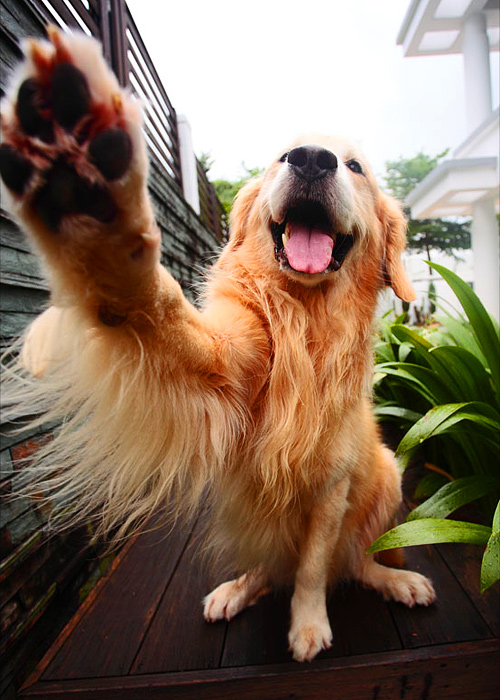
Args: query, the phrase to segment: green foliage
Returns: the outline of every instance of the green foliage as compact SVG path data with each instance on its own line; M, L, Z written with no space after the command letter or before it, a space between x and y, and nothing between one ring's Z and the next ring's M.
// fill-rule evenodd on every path
M427 155L421 152L412 158L408 159L401 158L398 160L386 162L386 168L387 174L385 178L387 188L393 196L403 202L406 197L439 163L439 161L447 155L449 148L444 151L433 157Z
M470 248L471 244L469 221L461 222L454 219L409 219L407 239L409 248L418 253L425 253L430 261L430 249L438 249L457 258L456 251ZM421 152L412 158L386 162L385 188L392 195L403 202L412 190L435 168L448 151L447 150L433 157L427 155Z
M242 168L244 172L241 178L234 180L219 179L212 181L219 199L223 206L227 218L232 208L235 197L239 191L251 178L259 176L264 172L264 168L249 168L242 162ZM210 153L202 152L198 159L207 175L215 162Z
M202 152L198 159L205 173L208 174L215 161L212 157L210 152Z
M414 455L420 455L431 472L423 479L415 494L428 498L408 516L406 522L381 536L368 551L436 542L466 542L486 546L481 575L481 590L485 590L499 578L498 563L499 550L498 513L500 447L500 345L498 326L488 314L471 288L454 273L440 265L429 263L452 288L464 312L459 319L446 315L430 326L417 331L404 325L400 316L392 323L387 316L383 319L376 347L376 369L374 384L377 405L375 411L380 420L390 420L397 423L405 432L396 452L404 468ZM490 526L451 521L446 518L461 507L472 502L477 503L486 523L494 523Z
M257 168L249 168L242 164L245 171L245 174L239 179L235 181L231 181L223 179L216 180L212 182L214 186L217 196L223 207L224 211L224 216L228 230L229 228L229 218L235 198L239 191L246 183L250 179L259 175L263 172L263 169ZM211 161L210 166L213 164Z
M500 519L500 502L497 507L494 515L491 534L487 544L482 564L481 573L481 593L486 590L497 581L499 576L500 554L500 535L499 531Z

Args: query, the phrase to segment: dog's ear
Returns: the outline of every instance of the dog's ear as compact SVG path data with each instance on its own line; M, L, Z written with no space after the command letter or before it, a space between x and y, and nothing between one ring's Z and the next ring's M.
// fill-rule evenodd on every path
M230 243L235 247L242 243L252 207L260 192L262 181L262 177L257 178L253 178L246 183L238 193L235 199L230 218L231 225L230 236Z
M416 296L414 289L406 273L402 262L401 255L405 247L407 224L400 205L393 199L385 194L381 193L377 202L377 214L382 226L385 245L385 249L383 274L386 285L391 286L395 293L402 301L409 302L415 300Z

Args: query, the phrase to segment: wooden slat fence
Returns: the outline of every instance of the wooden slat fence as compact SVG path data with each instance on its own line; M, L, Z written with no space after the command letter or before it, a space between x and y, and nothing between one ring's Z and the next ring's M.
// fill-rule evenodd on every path
M208 209L201 218L183 197L176 113L170 102L123 0L0 0L0 88L3 93L10 73L22 56L20 40L28 36L42 37L47 22L64 28L77 28L101 40L106 59L113 67L122 85L129 85L145 106L145 131L150 153L149 191L162 237L162 260L192 300L200 278L199 267L212 258L221 241L220 227ZM0 427L0 628L1 636L0 697L4 700L15 700L17 688L82 600L111 563L112 557L103 558L100 549L88 549L88 534L85 529L56 536L47 532L47 514L34 502L8 499L19 471L37 444L50 438L55 426L45 425L14 433L21 426L2 423ZM9 214L0 208L0 347L4 351L49 303L49 288L37 257ZM211 187L203 173L199 185L208 193Z
M227 240L228 232L228 224L223 207L216 194L215 188L212 183L208 181L205 171L200 161L197 159L196 163L197 169L198 189L200 205L200 217L207 227L214 231L219 241L224 242Z

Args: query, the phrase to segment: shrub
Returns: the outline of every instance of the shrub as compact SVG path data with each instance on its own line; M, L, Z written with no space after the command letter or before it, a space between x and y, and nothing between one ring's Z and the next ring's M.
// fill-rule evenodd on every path
M422 479L415 494L417 498L428 498L409 514L404 523L381 536L367 551L374 552L395 547L444 542L462 542L486 546L481 571L481 592L499 579L499 541L500 383L500 344L498 326L491 318L471 288L453 272L440 265L429 263L452 288L464 312L459 318L446 314L436 323L418 331L403 324L401 316L392 324L385 317L376 347L375 395L377 403L375 411L380 420L394 420L406 431L396 451L404 469L417 453L424 461L429 473ZM457 508L476 501L486 525L447 519Z

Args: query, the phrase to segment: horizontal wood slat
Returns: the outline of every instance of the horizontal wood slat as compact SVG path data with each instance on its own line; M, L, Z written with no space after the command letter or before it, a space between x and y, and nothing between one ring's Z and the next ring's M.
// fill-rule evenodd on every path
M40 682L25 690L20 697L43 700L54 700L76 698L80 700L146 700L156 698L170 698L177 700L280 700L287 698L297 700L409 700L497 700L499 691L497 640L486 640L481 643L467 643L447 645L429 649L389 652L385 654L316 661L306 665L292 664L224 669L220 670L150 675L62 682Z

